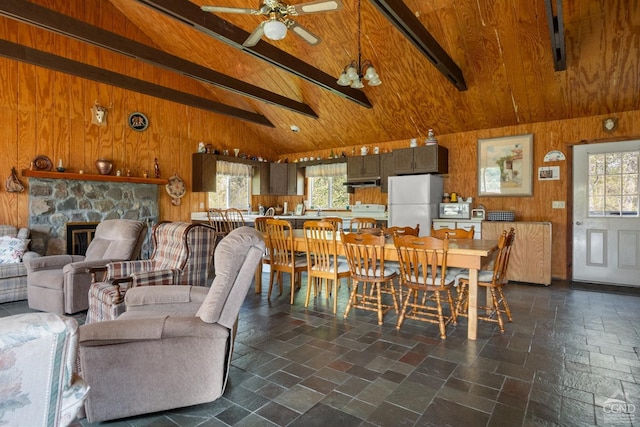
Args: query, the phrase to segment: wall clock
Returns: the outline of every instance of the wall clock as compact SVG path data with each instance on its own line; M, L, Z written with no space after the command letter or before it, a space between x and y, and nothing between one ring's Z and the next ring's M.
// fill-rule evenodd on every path
M603 130L608 133L611 133L616 130L618 123L618 119L616 118L607 118L602 121Z
M143 131L147 129L149 122L147 118L143 113L139 112L134 112L129 115L128 122L130 128L136 131Z

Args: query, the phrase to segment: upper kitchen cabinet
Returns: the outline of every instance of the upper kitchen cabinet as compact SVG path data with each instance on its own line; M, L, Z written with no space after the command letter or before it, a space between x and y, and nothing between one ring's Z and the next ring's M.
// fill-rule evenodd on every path
M269 195L294 195L303 194L298 192L298 189L303 190L304 185L303 180L302 169L299 170L295 163L270 163L269 190Z
M252 195L265 195L269 194L270 186L270 163L266 162L260 162L253 168L252 185Z
M382 193L388 193L388 177L395 175L393 156L392 152L380 154L381 185L380 189Z
M212 154L198 153L194 153L192 156L192 192L216 192L216 166L217 156Z
M351 180L355 178L376 178L380 177L380 155L366 155L364 156L359 156L347 157L347 179Z
M444 174L448 173L448 150L442 146L435 144L433 145L428 145L411 148L393 150L393 156L394 172L396 175L429 173L440 174Z

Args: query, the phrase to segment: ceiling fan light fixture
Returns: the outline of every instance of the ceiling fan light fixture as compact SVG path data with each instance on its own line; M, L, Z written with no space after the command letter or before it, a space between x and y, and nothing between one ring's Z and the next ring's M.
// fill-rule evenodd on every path
M273 40L281 40L285 37L287 32L287 28L285 24L277 20L270 20L264 24L264 34L268 39Z

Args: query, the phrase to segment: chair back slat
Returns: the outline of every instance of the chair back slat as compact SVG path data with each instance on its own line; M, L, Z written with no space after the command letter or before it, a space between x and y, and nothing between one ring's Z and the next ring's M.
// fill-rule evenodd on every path
M279 219L269 218L266 222L267 238L269 242L269 250L271 266L287 266L295 263L295 258L292 227L288 221Z

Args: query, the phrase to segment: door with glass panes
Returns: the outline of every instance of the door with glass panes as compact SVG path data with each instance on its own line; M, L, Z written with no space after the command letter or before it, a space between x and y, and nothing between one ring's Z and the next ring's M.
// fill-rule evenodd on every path
M579 145L573 147L573 269L573 280L596 283L640 286L640 257L639 176L640 140L608 143Z

